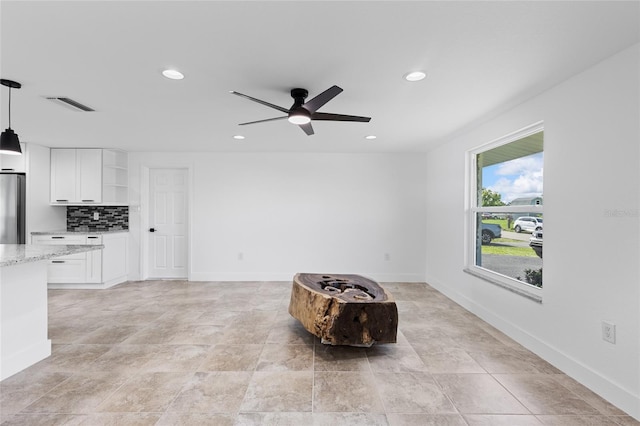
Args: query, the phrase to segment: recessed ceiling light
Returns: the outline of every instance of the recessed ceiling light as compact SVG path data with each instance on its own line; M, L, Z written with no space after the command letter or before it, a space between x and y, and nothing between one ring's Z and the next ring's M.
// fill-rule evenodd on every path
M180 80L184 78L184 75L180 72L176 70L172 69L167 69L161 72L167 78L175 80Z
M377 136L373 135L368 135L364 137L366 138L365 139L369 140L373 140L377 138Z
M237 140L242 140L246 138L242 135L234 135L233 138Z
M419 81L425 78L427 74L422 71L414 71L408 73L404 75L405 80L412 82Z

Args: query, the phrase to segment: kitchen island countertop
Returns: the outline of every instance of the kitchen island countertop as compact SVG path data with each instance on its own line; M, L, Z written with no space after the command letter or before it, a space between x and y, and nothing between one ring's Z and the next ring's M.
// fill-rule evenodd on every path
M10 244L0 244L0 267L12 266L19 264L49 259L61 256L101 249L105 247L102 245L64 245Z
M130 231L127 229L120 229L92 230L82 229L68 230L39 231L31 232L31 235L99 235L104 234L123 233L127 233Z

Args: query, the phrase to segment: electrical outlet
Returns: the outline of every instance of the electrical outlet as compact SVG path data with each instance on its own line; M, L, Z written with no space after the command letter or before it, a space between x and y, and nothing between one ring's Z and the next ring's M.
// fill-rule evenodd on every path
M614 344L616 343L616 328L615 324L606 321L602 321L602 336L603 340L611 343Z
M243 252L239 252L237 256L238 261L242 261L244 257Z
M93 220L99 220L99 212L94 212L93 215Z
M389 253L385 253L384 256L384 260L386 261L390 261L390 255Z

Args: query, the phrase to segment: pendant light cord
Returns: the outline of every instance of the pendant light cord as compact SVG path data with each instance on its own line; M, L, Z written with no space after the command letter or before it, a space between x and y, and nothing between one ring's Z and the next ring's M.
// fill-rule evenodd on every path
M9 106L8 110L9 124L9 128L11 128L11 87L9 87Z

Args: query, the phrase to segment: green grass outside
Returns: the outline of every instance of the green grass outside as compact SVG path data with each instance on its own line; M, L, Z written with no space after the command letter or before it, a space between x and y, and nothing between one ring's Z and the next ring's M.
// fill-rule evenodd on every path
M483 223L496 224L500 225L503 230L512 230L507 227L507 219L483 219L482 221Z
M537 257L537 255L533 249L529 247L516 247L506 246L486 245L482 245L481 252L482 254L501 255L506 255L528 257Z

